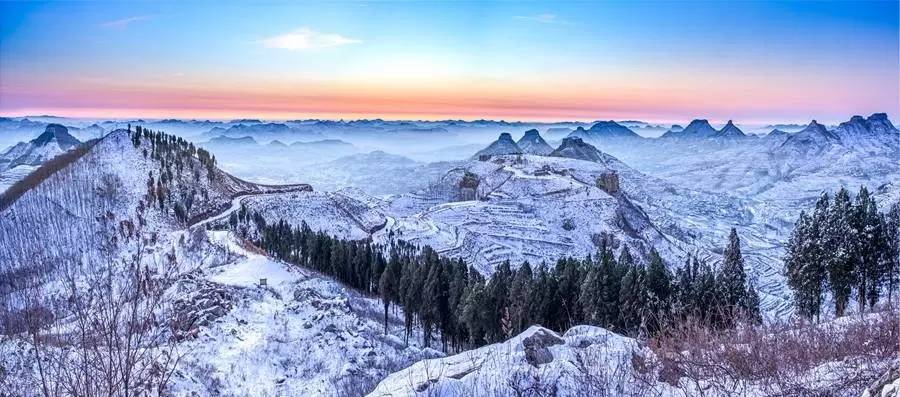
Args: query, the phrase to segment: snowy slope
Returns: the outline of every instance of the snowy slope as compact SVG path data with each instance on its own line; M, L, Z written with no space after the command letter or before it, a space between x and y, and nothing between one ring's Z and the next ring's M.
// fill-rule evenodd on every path
M373 232L383 227L388 219L377 209L377 200L368 197L360 191L350 189L336 192L297 192L247 197L242 202L251 210L257 212L269 221L283 220L298 228L304 221L313 231L322 231L330 235L345 239L365 239ZM376 200L370 204L366 199Z
M227 296L223 313L178 346L184 353L172 382L174 395L229 395L252 396L293 395L341 396L364 394L386 375L421 359L439 356L438 352L405 345L402 338L402 312L391 315L391 333L384 335L380 301L360 295L321 275L272 260L243 248L231 232L210 232L211 244L229 250L232 260L201 269L195 274L207 295ZM267 278L267 287L258 285L261 278Z
M522 333L504 342L486 346L452 356L422 361L389 376L381 382L368 397L433 395L439 396L508 395L545 395L568 396L611 395L635 396L642 395L667 396L683 396L682 392L659 380L656 373L642 373L634 364L639 362L650 363L656 359L651 351L632 339L615 334L602 328L590 326L575 326L562 335L538 326L533 326Z

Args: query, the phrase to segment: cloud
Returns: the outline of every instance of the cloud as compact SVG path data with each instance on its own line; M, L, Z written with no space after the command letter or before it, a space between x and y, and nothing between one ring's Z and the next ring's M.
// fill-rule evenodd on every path
M265 47L283 49L294 51L299 51L340 46L344 45L361 43L361 40L346 37L342 35L333 33L325 33L317 32L309 28L303 27L290 32L264 39L260 41Z
M132 23L151 19L150 16L135 16L107 22L100 24L101 27L115 29L124 29L128 27Z
M540 23L547 24L554 24L567 25L571 23L561 18L555 14L546 13L530 16L516 16L513 18L520 20Z

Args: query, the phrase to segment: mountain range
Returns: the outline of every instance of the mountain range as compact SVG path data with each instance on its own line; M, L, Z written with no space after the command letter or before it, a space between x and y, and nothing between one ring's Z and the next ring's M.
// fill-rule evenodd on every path
M454 355L403 341L403 309L386 312L382 329L382 303L312 271L276 260L254 246L254 223L305 226L322 235L377 243L386 248L403 243L431 247L443 257L464 260L475 272L488 277L508 260L514 269L523 263L554 265L559 258L593 255L600 247L627 248L641 264L656 250L672 272L691 254L717 264L730 228L740 232L749 282L758 289L766 317L784 318L790 315L790 298L780 261L783 244L800 209L837 181L874 185L877 201L899 197L890 183L900 177L898 131L882 113L854 118L831 129L815 122L793 135L776 131L759 139L746 138L732 122L717 131L703 120L690 123L684 139L645 139L625 133L616 122L599 122L547 143L538 130L529 128L517 142L508 132L460 161L423 163L385 151L356 153L304 168L336 186L324 192L305 184L275 186L242 180L226 171L221 150L259 149L273 156L298 144L260 143L253 134L209 141L216 157L179 137L121 128L83 147L62 125L50 124L36 139L17 145L15 159L29 160L42 179L4 198L0 214L0 265L5 293L15 293L19 285L33 285L46 298L66 302L63 279L80 266L125 263L136 251L149 270L176 264L179 276L166 293L176 298L175 344L186 353L172 379L173 394L247 393L312 395L399 394L454 390L463 395L476 390L500 390L517 381L510 369L542 368L549 373L575 377L582 353L602 358L596 377L613 368L640 368L642 360L658 360L641 343L597 327L576 326L562 335L536 326L509 341ZM0 365L16 370L34 365L31 354L0 340ZM83 151L65 161L48 161L51 153L75 147ZM370 195L372 187L403 185L404 193ZM647 387L669 392L679 385L654 379ZM577 383L560 382L560 390L578 393ZM343 145L334 141L298 145ZM297 151L285 154L295 166ZM253 156L251 163L265 162L265 156ZM265 125L241 119L240 125ZM319 252L343 254L333 247ZM430 369L446 365L438 376ZM350 393L348 383L362 388ZM508 122L506 129L524 126ZM236 370L253 376L233 376Z

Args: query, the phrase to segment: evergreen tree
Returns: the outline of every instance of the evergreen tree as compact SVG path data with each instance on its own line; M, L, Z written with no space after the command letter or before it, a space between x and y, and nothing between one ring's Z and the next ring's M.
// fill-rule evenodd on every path
M728 243L724 251L722 265L719 271L718 286L718 290L721 295L724 312L722 313L727 317L725 320L730 322L733 317L742 313L745 314L747 309L746 304L747 279L744 268L744 262L740 248L740 241L735 229L732 227L729 237Z
M486 343L487 325L486 313L489 298L486 288L484 278L475 269L470 269L470 273L469 284L463 297L463 306L460 317L462 322L466 324L467 332L470 339L470 343L476 346L480 346Z
M650 331L655 333L659 330L663 322L669 317L672 291L672 276L658 253L655 249L651 250L649 266L646 271L646 285L639 286L646 289L647 299L646 301L648 321L645 322ZM623 280L623 293L627 290Z
M858 197L858 209L857 256L858 260L857 271L857 279L858 295L861 311L867 303L871 309L878 302L888 268L886 253L889 249L884 226L885 222L882 216L878 211L876 202L870 198L867 190L863 186Z
M489 299L487 307L488 311L487 336L490 342L500 341L506 339L508 330L503 323L509 320L508 303L509 288L512 280L512 274L509 261L503 261L497 268L487 284L487 291Z
M786 251L785 263L787 283L792 290L794 302L799 314L809 319L818 319L821 312L822 298L825 280L825 273L824 262L818 242L818 226L814 218L808 216L805 212L801 212L800 217L796 223L789 240ZM827 195L819 199L827 208Z
M895 202L885 216L884 222L885 240L885 277L887 284L888 300L889 304L893 304L893 297L900 278L900 202Z
M746 317L751 321L757 324L762 323L762 318L760 306L760 299L758 294L752 283L748 287L747 293L745 295L745 303Z
M526 260L516 271L509 292L509 314L513 329L515 333L521 332L525 329L532 323L531 319L530 294L533 282L533 272L530 264Z
M566 329L578 323L581 316L582 310L579 304L580 290L583 281L582 268L579 262L573 259L567 258L563 258L558 261L555 271L556 296L559 301L561 309L559 315L559 325L560 329Z
M390 303L397 301L397 286L400 269L399 259L392 255L392 256L387 266L381 276L379 282L379 292L383 301L384 311L384 324L385 334L388 334L388 314Z
M834 300L836 316L842 316L845 312L854 286L855 270L854 254L856 250L854 245L856 240L851 223L852 207L848 191L842 187L835 195L834 201L829 208L826 222L823 226L823 246L828 247L830 252L827 258L828 283Z
M643 267L639 265L630 265L621 281L621 292L619 295L619 302L621 322L623 329L626 333L639 334L646 332L646 322L647 316L652 314L647 313L649 309L648 300L651 294L648 290L647 282L645 282L645 273Z

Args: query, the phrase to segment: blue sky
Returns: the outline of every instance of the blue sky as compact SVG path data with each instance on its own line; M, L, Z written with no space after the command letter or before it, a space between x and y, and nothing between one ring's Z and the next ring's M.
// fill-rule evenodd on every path
M321 117L587 119L614 117L671 120L702 116L713 119L778 120L841 120L854 113L900 112L900 13L897 2L526 2L392 2L340 3L160 2L147 3L103 2L0 3L0 112L7 114L42 111L75 115L196 116Z

